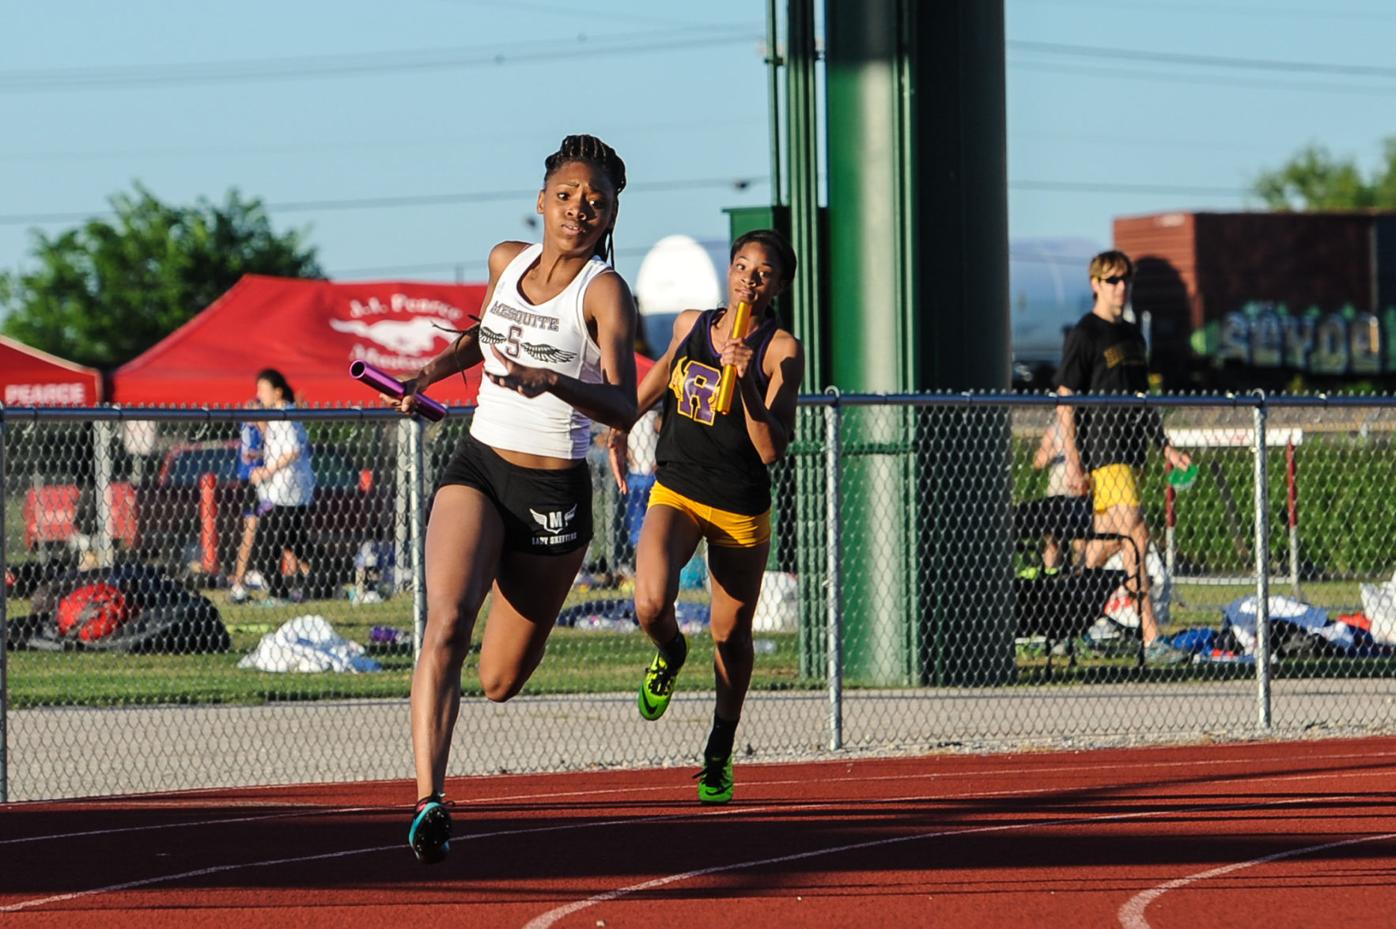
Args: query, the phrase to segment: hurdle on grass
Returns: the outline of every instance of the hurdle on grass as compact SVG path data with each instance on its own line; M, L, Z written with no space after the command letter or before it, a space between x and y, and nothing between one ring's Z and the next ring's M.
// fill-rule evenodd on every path
M1266 431L1265 440L1267 447L1285 446L1286 514L1289 541L1288 562L1288 577L1274 577L1275 582L1288 581L1296 598L1300 598L1297 469L1297 447L1303 443L1303 430L1299 428L1281 428ZM1169 440L1176 449L1234 448L1254 448L1255 438L1252 430L1245 428L1226 429L1182 429L1169 432ZM1222 585L1251 582L1253 577L1210 577L1200 576L1179 578L1176 573L1176 554L1175 531L1178 516L1177 491L1170 482L1165 481L1165 563L1167 574L1176 581L1183 580L1192 583ZM1171 470L1171 465L1165 464L1165 475ZM1264 518L1264 513L1255 513L1256 519Z

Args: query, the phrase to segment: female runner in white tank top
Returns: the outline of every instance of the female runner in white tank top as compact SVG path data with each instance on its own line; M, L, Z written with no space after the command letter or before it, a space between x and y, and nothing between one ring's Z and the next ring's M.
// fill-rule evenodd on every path
M483 360L483 380L471 429L440 479L428 520L425 558L428 624L411 687L411 718L418 801L409 831L409 844L420 861L440 861L449 850L450 818L443 801L449 746L460 703L460 677L477 614L491 588L494 594L479 657L479 677L484 694L492 701L504 702L518 693L542 658L546 640L580 567L591 533L591 481L584 457L591 439L591 420L626 429L636 417L636 377L633 351L636 310L629 288L604 260L625 181L624 164L610 147L592 136L568 136L545 164L545 179L536 204L544 226L542 245L503 241L489 254L490 275L479 323L406 383L408 394L397 406L406 414L416 410L416 393Z

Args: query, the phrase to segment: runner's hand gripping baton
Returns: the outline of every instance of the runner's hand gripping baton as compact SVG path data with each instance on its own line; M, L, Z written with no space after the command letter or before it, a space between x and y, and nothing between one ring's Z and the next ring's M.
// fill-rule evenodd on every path
M721 372L717 395L714 405L716 412L724 414L729 412L736 383L736 371L733 365L723 365ZM734 312L732 328L729 333L729 338L744 339L749 317L749 305L744 301L738 303Z
M385 394L399 400L403 398L407 392L400 381L378 368L364 361L355 361L350 366L349 372L352 377ZM426 419L436 423L447 415L447 407L419 392L417 396L417 413Z

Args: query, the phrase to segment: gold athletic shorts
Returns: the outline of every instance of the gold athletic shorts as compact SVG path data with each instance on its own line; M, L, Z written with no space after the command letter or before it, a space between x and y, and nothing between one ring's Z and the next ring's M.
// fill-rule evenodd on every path
M1091 480L1095 512L1104 512L1118 505L1126 505L1137 508L1141 505L1137 476L1133 468L1125 464L1112 464L1091 471Z
M752 548L767 542L771 534L770 510L757 515L748 515L729 512L699 503L666 487L657 481L650 490L649 508L661 505L673 508L689 516L698 526L703 536L710 545L735 548Z

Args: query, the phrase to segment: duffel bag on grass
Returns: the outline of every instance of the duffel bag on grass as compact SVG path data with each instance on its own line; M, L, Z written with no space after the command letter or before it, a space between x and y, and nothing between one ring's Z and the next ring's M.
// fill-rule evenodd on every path
M20 645L43 650L89 650L168 653L224 652L231 648L231 639L214 603L156 568L140 564L124 564L106 568L72 572L42 586L34 595L32 634Z

